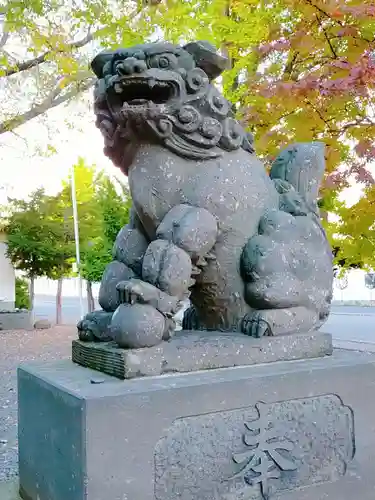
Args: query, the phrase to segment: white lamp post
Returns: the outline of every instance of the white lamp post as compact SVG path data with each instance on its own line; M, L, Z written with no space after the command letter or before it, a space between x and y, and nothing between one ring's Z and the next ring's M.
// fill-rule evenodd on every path
M82 280L80 270L80 258L79 235L79 229L78 216L76 195L75 178L75 166L74 163L72 167L71 182L71 186L72 206L73 210L74 232L76 252L76 259L78 279L78 290L80 306L80 313L81 319L84 315L83 301L82 292Z

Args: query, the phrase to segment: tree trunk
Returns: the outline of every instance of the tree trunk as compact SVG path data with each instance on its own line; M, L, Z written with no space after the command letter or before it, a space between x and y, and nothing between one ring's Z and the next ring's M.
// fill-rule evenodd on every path
M30 310L33 311L34 309L34 296L35 298L34 285L35 279L32 275L30 278L29 287L30 305Z
M35 288L35 280L34 276L30 276L29 289L30 305L31 317L32 325L34 325L34 308Z
M92 282L88 280L86 282L87 297L87 301L88 311L89 313L94 311L95 309L95 303L93 295L92 286Z
M63 280L64 279L60 278L57 283L56 305L56 323L57 325L61 324L62 320L62 290Z

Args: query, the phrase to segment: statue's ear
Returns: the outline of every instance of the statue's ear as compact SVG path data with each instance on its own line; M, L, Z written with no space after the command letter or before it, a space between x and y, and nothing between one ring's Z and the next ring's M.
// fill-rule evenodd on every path
M98 78L103 78L103 69L106 63L112 59L113 55L113 51L102 51L92 60L91 64L91 68L95 74Z
M192 55L198 67L205 71L210 80L217 78L225 69L229 69L229 60L219 54L213 45L206 41L198 41L189 43L182 48Z

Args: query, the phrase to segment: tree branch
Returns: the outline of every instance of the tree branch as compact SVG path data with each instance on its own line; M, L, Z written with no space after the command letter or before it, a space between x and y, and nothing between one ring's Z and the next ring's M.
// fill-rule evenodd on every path
M327 120L323 115L319 109L315 106L314 105L310 100L306 98L305 101L305 102L311 106L314 111L324 123L326 126L329 132L333 135L337 133L337 130L332 129L331 124L328 122L331 120Z
M316 16L317 20L320 27L329 46L331 52L334 58L337 59L337 54L327 33L325 29L321 20L317 14Z
M283 76L286 77L291 77L293 70L299 54L297 51L294 51L289 57L285 67L284 70Z
M8 40L9 36L9 32L6 25L5 18L3 20L3 27L2 34L0 38L0 49L2 49L4 47ZM3 14L0 10L0 15L2 18Z
M331 15L319 6L314 3L310 0L307 0L308 5L309 4L319 12L327 18L328 18L332 21L340 25L340 26L344 26L343 22L337 19L333 19Z
M72 49L76 49L82 47L86 45L94 39L94 35L89 32L83 39L66 44L64 48L58 49L54 51L51 50L46 52L35 58L26 61L15 63L12 67L5 71L3 76L8 77L15 74L22 72L37 66L47 61L48 57L53 53L63 53L68 51Z
M4 30L0 39L0 49L2 49L6 44L8 40L9 36L9 32L4 28Z
M88 78L88 79L75 85L72 89L61 95L63 88L59 86L55 87L43 102L34 106L29 110L17 116L4 121L0 125L0 135L4 133L8 132L33 119L40 116L50 109L54 108L63 103L68 101L80 93L88 90L94 85L96 78Z
M60 49L46 51L46 52L35 58L26 61L15 63L7 71L6 69L2 76L7 77L27 70L46 62L49 56L54 53L63 53L73 49L77 49L86 45L99 35L105 28L98 29L95 33L91 33L90 27L88 33L83 39L66 44ZM139 4L137 8L128 16L128 21L132 21L142 10L149 2L145 1ZM155 5L161 2L161 0L151 0L151 4Z

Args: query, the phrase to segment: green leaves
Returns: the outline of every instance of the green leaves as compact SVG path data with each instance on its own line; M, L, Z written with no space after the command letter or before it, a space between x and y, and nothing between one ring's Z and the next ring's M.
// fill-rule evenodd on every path
M1 225L7 235L8 247L8 255L15 268L23 271L30 277L45 276L52 279L58 279L72 274L72 264L76 258L75 249L73 211L71 195L71 176L63 184L61 192L55 196L47 196L42 188L30 194L29 200L10 199ZM83 159L79 158L74 168L79 226L79 234L83 277L91 281L100 281L106 264L111 260L112 246L119 230L128 222L131 201L125 186L96 170L95 166L86 165Z
M65 274L68 270L67 262L73 250L72 242L68 237L64 226L61 222L59 206L59 200L55 197L47 196L41 188L30 195L30 199L26 201L14 199L9 199L8 214L5 220L4 228L7 235L8 255L15 268L22 270L30 277L45 276L52 278Z

